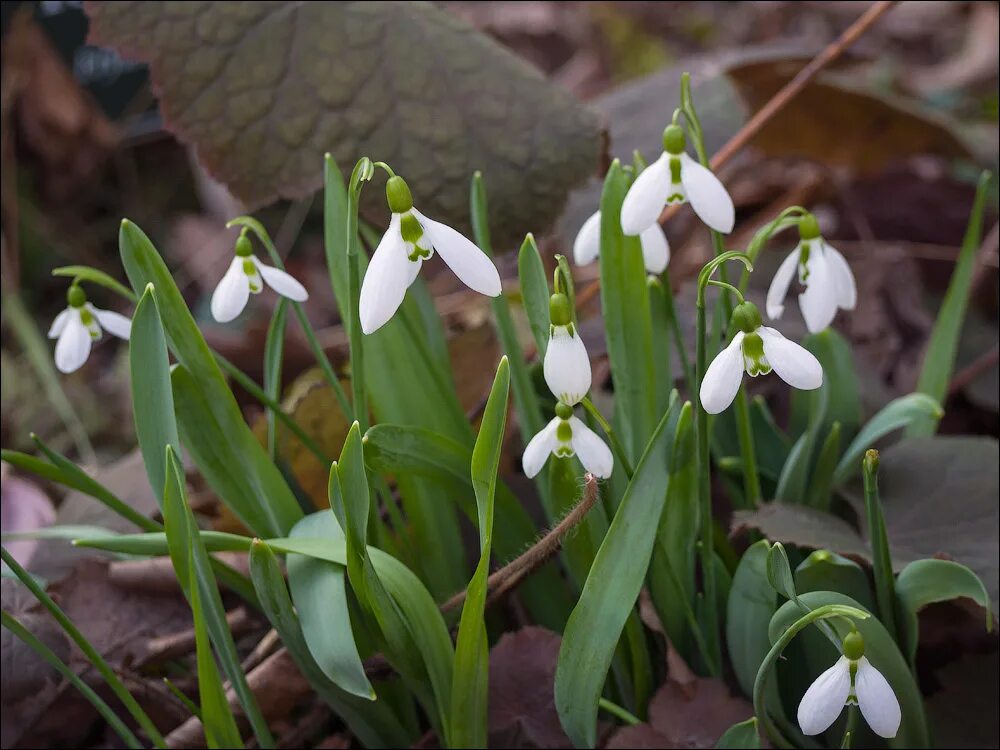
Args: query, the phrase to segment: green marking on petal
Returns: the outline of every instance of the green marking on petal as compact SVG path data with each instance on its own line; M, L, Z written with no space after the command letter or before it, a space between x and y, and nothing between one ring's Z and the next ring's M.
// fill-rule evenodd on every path
M94 317L88 309L82 308L80 311L80 317L81 321L84 325L88 327L92 325L94 321Z
M415 246L424 235L424 230L415 216L408 211L401 216L400 225L400 233L404 241Z
M799 263L800 269L800 280L803 284L806 282L809 276L809 272L808 263L811 251L811 244L808 242L801 242L800 247Z
M255 265L251 259L245 259L242 265L243 271L248 277L252 277L257 275L257 270Z
M561 443L569 443L572 439L572 428L568 421L562 420L557 427L556 434L557 440Z
M671 184L681 184L681 160L677 157L671 157L669 162L671 178Z
M742 344L745 368L747 374L753 377L770 373L772 369L764 354L763 342L760 336L756 333L747 333L744 337Z

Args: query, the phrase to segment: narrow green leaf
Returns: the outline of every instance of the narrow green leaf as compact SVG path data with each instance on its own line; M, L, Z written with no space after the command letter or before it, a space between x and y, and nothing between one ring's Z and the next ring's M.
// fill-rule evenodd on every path
M841 485L859 471L862 454L883 437L894 431L928 419L939 420L943 414L943 410L935 399L923 393L913 393L893 400L868 421L844 452L834 473L834 485Z
M601 199L600 257L601 301L606 334L608 353L615 393L615 420L632 464L648 441L659 415L656 411L656 388L649 295L646 283L646 273L639 236L631 237L623 235L620 219L621 206L629 186L629 179L616 159L607 172Z
M0 612L0 624L25 643L50 665L54 668L85 697L129 748L144 748L143 744L104 700L71 669L44 643L8 612ZM156 747L166 747L163 743Z
M471 465L471 477L477 501L481 556L468 586L457 635L451 695L449 745L456 747L487 747L487 706L489 651L484 616L493 532L494 498L505 429L510 379L508 360L505 355L500 361L484 413L478 437L473 450Z
M655 392L657 413L662 413L666 410L670 392L673 386L673 373L671 367L671 341L669 328L664 325L656 325L651 328L652 355L654 370L654 381L657 387ZM652 321L667 321L668 311L672 309L672 304L668 305L667 295L672 294L657 277L651 275L646 278L650 304L650 313Z
M271 319L265 340L263 374L263 390L275 402L280 401L282 368L287 314L287 300L280 296ZM277 438L276 414L274 409L268 408L266 414L268 454L272 462L277 462L279 448Z
M163 490L166 482L165 449L169 444L179 456L180 447L175 418L166 340L157 307L154 287L150 283L144 290L135 310L129 342L129 356L133 411L136 433L144 464L150 483L161 509L163 505Z
M52 276L76 278L82 281L93 283L111 290L134 304L138 296L131 290L103 271L82 265L71 265L53 269Z
M300 507L277 467L267 459L267 454L248 427L213 355L197 326L164 262L146 235L131 222L123 220L120 233L120 250L123 263L133 289L140 290L152 283L156 291L156 303L170 348L181 365L175 369L173 381L178 418L186 447L191 451L210 485L222 499L256 534L285 534L302 515ZM233 477L243 475L242 486L249 494L238 496L213 483L223 469ZM191 386L195 399L189 399L186 411L177 392L178 376ZM209 430L216 445L195 450L190 443L194 440L209 441L197 431L200 426ZM196 458L212 456L218 463L207 470ZM188 376L176 375L182 369Z
M816 461L809 484L807 503L811 506L828 512L833 486L833 478L840 454L840 442L841 428L839 422L834 422L818 452Z
M521 246L518 256L518 268L522 300L531 330L535 340L539 360L543 359L546 351L549 336L550 318L549 303L550 293L547 275L533 235L528 234Z
M989 595L979 577L965 566L949 560L935 559L913 561L902 570L896 580L895 590L903 647L910 663L914 664L919 638L919 626L917 613L928 604L965 597L971 599L986 610L986 631L992 631L993 620Z
M917 391L931 396L934 400L943 405L947 395L972 286L976 256L981 240L983 215L988 188L992 175L985 170L980 176L972 209L963 242L949 286L931 332L917 384ZM926 418L916 420L907 427L907 437L934 435L938 421Z
M826 436L835 421L840 423L845 438L851 438L857 431L861 421L861 411L860 387L851 344L833 328L828 328L818 333L807 335L801 345L817 357L823 369L826 410L822 423L818 425L818 433ZM811 392L791 389L792 409L791 423L793 434L800 434L810 424Z
M810 405L808 411L809 424L791 448L778 480L775 492L775 499L781 502L792 504L804 504L807 499L807 491L814 453L826 420L827 406L832 390L825 385L819 389L807 393Z
M748 750L755 750L761 747L756 716L747 720L733 725L724 733L715 746L717 750L741 749Z
M677 400L661 420L646 448L595 559L579 600L567 623L561 645L555 679L555 701L562 725L575 745L593 747L596 742L596 723L598 703L613 656L627 619L633 608L646 575L658 525L649 521L660 518L670 479L665 455L675 432L666 425L676 423L680 408Z

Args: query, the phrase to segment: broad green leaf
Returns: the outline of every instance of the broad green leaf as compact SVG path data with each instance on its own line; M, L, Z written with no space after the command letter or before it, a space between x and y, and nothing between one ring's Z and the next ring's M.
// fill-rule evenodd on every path
M331 681L347 693L371 700L375 700L375 692L366 675L353 634L348 606L344 566L297 554L289 554L287 558L288 582L300 621L303 637L316 664ZM330 514L305 516L291 529L290 537L321 537L327 534L344 538L336 523L330 521Z
M852 560L827 550L815 550L796 567L795 574L796 590L800 592L819 591L833 591L849 596L870 611L874 608L874 601L867 573L859 564Z
M241 736L230 708L212 651L201 603L201 597L193 560L193 550L188 550L188 568L189 572L188 591L194 626L198 688L200 707L199 716L202 722L207 746L211 748L243 748L243 744Z
M629 186L629 178L616 159L608 170L601 199L600 257L601 303L615 395L615 420L629 458L633 465L649 439L658 416L656 412L656 389L649 296L646 284L646 273L639 237L626 237L622 232L620 218L621 206Z
M928 395L943 405L947 395L972 286L977 254L981 239L983 214L988 188L992 175L988 172L983 172L979 179L975 198L963 242L949 286L931 332L917 384L917 391ZM907 436L912 437L933 435L937 427L937 421L924 418L914 421L907 429Z
M133 303L137 301L137 295L118 281L106 273L88 266L76 265L54 268L51 275L74 278L102 286L118 294Z
M262 747L274 747L274 740L244 674L231 630L225 618L225 609L211 567L207 549L203 544L185 494L183 472L172 447L165 447L166 463L166 479L163 497L163 515L167 548L179 583L193 609L196 598L210 640L217 653L223 669L245 712L255 736Z
M766 572L769 546L767 540L760 540L749 547L743 555L734 575L727 604L726 639L730 659L738 682L745 695L751 696L758 669L770 648L768 637L768 625L777 607L777 597L774 589L768 581Z
M896 580L895 589L897 601L897 614L908 659L914 664L919 637L919 626L917 614L921 608L933 603L964 597L971 599L986 610L986 631L991 631L993 621L990 598L981 580L968 568L953 561L938 559L926 559L912 562L903 569Z
M185 445L192 453L209 483L222 499L256 534L285 534L302 515L301 509L276 466L268 460L266 453L250 431L211 351L208 347L168 269L148 238L138 227L127 220L123 220L119 236L121 257L131 284L138 291L153 283L157 308L171 349L180 365L173 373L174 396L181 430L185 438ZM183 406L177 392L179 379L192 397ZM197 459L198 455L212 459L213 465L205 467ZM233 484L239 485L244 494L237 495L230 491ZM196 450L191 444L193 438L203 444ZM202 428L211 433L211 439L202 433Z
M147 475L161 509L163 505L163 490L166 480L165 449L169 444L179 456L180 450L170 379L169 361L166 342L156 303L155 291L152 285L147 285L136 307L132 322L129 351L133 414L137 437Z
M535 342L539 360L543 359L546 351L550 332L550 291L547 275L538 248L532 235L528 234L521 245L518 255L518 269L522 301Z
M675 432L666 425L676 423L680 408L677 400L661 420L646 448L594 561L580 597L566 625L561 645L555 680L555 701L562 725L575 746L593 747L596 742L596 724L598 705L610 664L627 619L632 611L647 571L658 525L649 521L659 518L665 500L669 475L666 454Z
M330 681L313 658L303 636L299 620L286 587L279 562L270 547L263 541L255 540L250 547L250 572L264 612L279 635L282 643L317 694L343 719L352 733L365 747L407 747L415 740L392 713L386 701L371 701L343 691Z
M734 725L727 730L715 745L716 750L727 749L737 749L754 750L761 747L756 716Z
M481 552L479 562L467 588L456 641L450 713L449 745L457 747L487 747L487 702L489 663L489 648L484 617L493 533L494 501L500 457L502 451L509 394L510 374L507 358L502 356L484 412L479 434L473 450L471 465L471 477L477 501L479 538Z
M893 400L869 420L846 449L839 462L834 474L834 484L841 484L860 471L862 454L884 436L898 429L929 419L939 420L944 412L936 399L921 393L913 393Z
M327 148L345 165L364 153L387 162L409 182L417 207L427 215L468 232L466 180L477 168L483 171L492 200L491 224L504 230L501 243L511 242L530 228L546 228L561 210L567 191L591 175L599 161L601 141L597 116L533 67L450 12L428 3L295 3L237 6L209 3L180 6L167 2L97 3L87 7L95 43L116 48L127 57L149 63L167 121L182 141L194 145L206 167L244 203L256 207L280 198L302 198L321 186L320 158ZM387 213L381 184L365 192L365 212ZM460 138L468 147L453 148Z
M887 743L892 748L923 748L930 747L929 731L923 709L922 695L906 660L889 634L875 616L860 620L853 620L854 624L863 637L865 645L865 655L889 682L900 704L902 713L902 723L896 737ZM833 592L821 591L801 594L800 600L810 611L828 605L841 605L862 609L861 605L849 597ZM802 616L802 610L793 602L787 602L774 614L769 629L769 638L773 644L788 627ZM836 630L842 639L851 627L838 618L828 621ZM795 696L797 702L801 696Z

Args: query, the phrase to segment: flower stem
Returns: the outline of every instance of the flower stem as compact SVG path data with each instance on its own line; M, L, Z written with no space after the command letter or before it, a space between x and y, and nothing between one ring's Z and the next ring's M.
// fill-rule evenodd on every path
M679 320L676 314L672 288L670 282L669 271L666 267L661 275L661 281L664 291L667 320L669 326L675 340L675 347L680 359L688 393L693 394L695 383L694 374L689 359Z
M634 472L625 452L610 424L587 396L581 402L581 404L597 421L607 436L611 445L612 449L630 481Z
M355 166L348 186L347 203L347 254L350 308L349 323L349 345L351 368L352 399L354 410L354 419L359 422L361 433L366 432L368 425L368 412L363 364L363 333L361 329L359 305L360 298L361 278L359 255L358 221L360 192L365 182L370 179L373 168L371 162L365 157Z
M605 698L600 698L598 704L600 708L618 718L628 725L633 726L641 724L641 720L619 705Z
M741 385L734 402L743 470L745 503L746 508L755 508L762 499L762 493L755 452L755 446L745 388Z

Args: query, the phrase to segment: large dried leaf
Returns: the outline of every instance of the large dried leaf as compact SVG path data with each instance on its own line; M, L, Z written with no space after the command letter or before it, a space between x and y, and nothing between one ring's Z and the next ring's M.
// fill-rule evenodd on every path
M462 21L429 3L168 2L88 2L93 41L116 48L127 56L149 63L167 123L183 141L193 143L206 167L238 197L254 208L278 198L300 198L321 186L323 153L329 150L348 171L362 154L388 162L408 180L418 206L429 216L450 221L468 231L468 183L473 170L482 170L490 199L490 223L500 244L549 225L561 208L568 190L597 169L601 140L596 117L565 92L547 82L540 73ZM365 210L386 213L384 195L374 186L365 191Z

